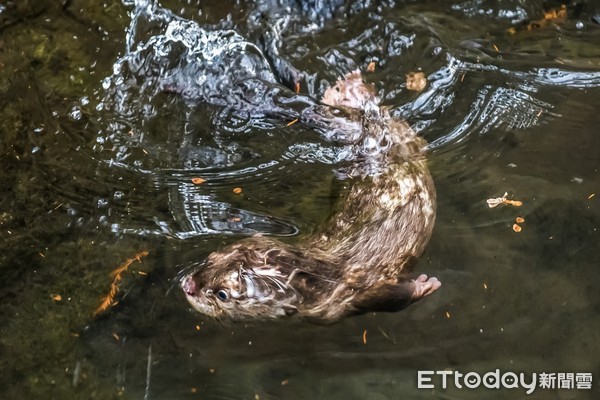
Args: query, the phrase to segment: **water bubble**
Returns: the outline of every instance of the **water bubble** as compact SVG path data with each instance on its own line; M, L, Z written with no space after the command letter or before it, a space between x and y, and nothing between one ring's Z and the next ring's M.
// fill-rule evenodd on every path
M124 192L122 191L115 191L113 195L114 200L122 200L125 196Z
M581 178L577 177L574 177L570 180L573 182L580 184L581 184L585 181Z
M97 200L97 207L100 208L105 208L109 204L107 199L101 198Z
M79 121L81 119L82 115L82 113L78 106L76 106L72 108L69 114L68 114L71 119L75 121Z

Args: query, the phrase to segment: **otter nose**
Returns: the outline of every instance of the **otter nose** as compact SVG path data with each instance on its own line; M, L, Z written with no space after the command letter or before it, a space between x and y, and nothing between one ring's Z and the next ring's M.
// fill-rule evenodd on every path
M197 287L196 283L191 275L190 275L185 278L185 279L182 285L182 288L185 293L190 296L194 296L197 292Z

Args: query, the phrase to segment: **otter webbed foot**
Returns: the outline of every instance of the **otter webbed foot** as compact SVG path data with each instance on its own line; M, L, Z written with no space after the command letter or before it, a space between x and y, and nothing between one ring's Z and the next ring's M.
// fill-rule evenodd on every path
M426 274L421 274L417 279L413 281L414 289L413 287L412 302L416 301L431 294L437 290L441 286L441 282L437 278L433 277L429 278Z
M416 301L433 293L441 286L441 282L435 277L430 278L422 273L419 277L413 280L404 279L394 283L384 282L373 286L368 290L357 295L352 304L355 315L366 312L381 311L392 312L401 310Z

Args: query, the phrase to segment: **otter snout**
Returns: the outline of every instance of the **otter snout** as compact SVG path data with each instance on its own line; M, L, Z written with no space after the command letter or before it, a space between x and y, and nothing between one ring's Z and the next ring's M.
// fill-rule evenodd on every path
M181 286L184 292L189 296L193 297L197 294L198 290L197 284L194 280L192 275L187 275L184 279Z

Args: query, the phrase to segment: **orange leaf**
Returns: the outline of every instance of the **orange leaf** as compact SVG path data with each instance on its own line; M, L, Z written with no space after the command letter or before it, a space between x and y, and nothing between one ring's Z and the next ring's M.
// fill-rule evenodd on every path
M141 262L141 259L149 254L148 251L143 251L138 253L132 258L126 260L117 268L110 273L113 278L108 294L104 297L101 303L95 311L93 316L95 316L111 307L115 305L114 299L119 289L117 285L122 279L122 274L127 271L130 265L135 261Z
M521 205L524 204L520 201L516 200L508 200L506 199L502 202L505 204L511 205L517 207L523 206Z

